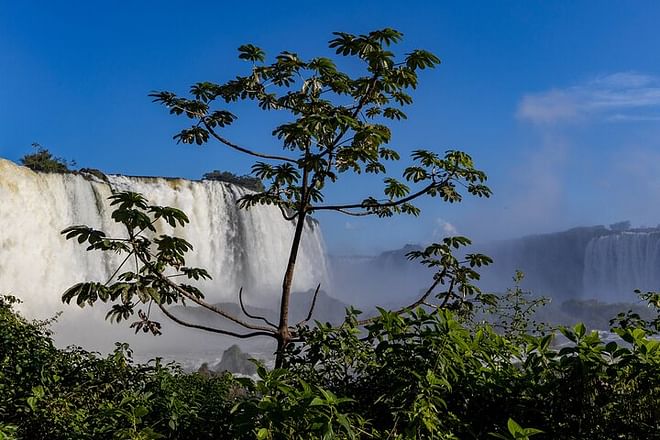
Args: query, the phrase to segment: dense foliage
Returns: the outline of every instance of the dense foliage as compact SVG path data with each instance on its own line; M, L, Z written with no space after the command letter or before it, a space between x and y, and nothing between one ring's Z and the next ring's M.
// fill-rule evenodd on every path
M40 145L36 143L32 145L35 149L35 153L24 155L20 160L21 164L33 170L33 171L55 173L64 173L72 171L68 168L76 165L74 161L68 161L62 158L53 156L51 152Z
M625 313L615 319L613 328L621 342L605 342L596 332L588 333L581 324L549 334L527 334L515 344L509 335L471 318L471 314L435 309L421 309L402 315L382 310L380 317L362 329L357 323L356 311L350 309L345 323L336 329L326 325L301 329L307 344L289 346L286 367L269 371L259 366L256 378L236 379L229 375L209 377L153 362L143 366L131 363L129 347L121 343L109 357L100 357L77 348L58 350L52 344L45 323L28 322L12 310L14 299L4 296L0 306L0 438L47 439L243 439L482 439L492 435L499 438L596 439L629 439L654 438L660 428L660 342L648 337L657 332L658 320L644 321ZM645 296L652 303L657 301L658 295Z
M229 414L240 387L231 376L209 378L187 374L172 366L165 366L156 360L147 365L134 365L131 361L131 352L127 344L118 344L114 353L104 358L75 347L65 350L54 348L45 324L28 322L12 310L15 298L5 297L0 300L0 438L41 439L149 439L161 438L202 439L226 438Z
M247 175L240 176L230 172L226 171L213 170L212 172L206 173L203 176L203 180L209 180L220 181L237 185L242 186L256 192L261 192L265 190L265 188L260 178Z

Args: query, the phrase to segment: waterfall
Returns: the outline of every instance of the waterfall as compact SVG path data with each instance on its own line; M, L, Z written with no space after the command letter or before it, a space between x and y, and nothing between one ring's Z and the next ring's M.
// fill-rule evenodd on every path
M585 294L603 301L631 301L635 298L633 294L634 289L649 290L660 290L660 232L623 232L594 238L588 243L585 253L585 265L583 283Z
M111 210L107 199L111 194L111 187L142 193L152 204L173 206L184 211L192 221L184 227L173 230L167 225L158 224L159 233L173 234L188 240L195 248L186 255L186 265L206 268L214 279L195 284L205 293L208 302L237 301L238 290L243 286L246 302L256 305L274 305L281 285L295 225L283 219L279 210L272 206L258 206L245 211L236 207L237 200L248 191L242 187L216 181L108 176L108 182L98 181L76 174L49 174L37 173L0 158L0 293L16 295L24 301L22 309L28 316L42 318L51 316L58 310L65 310L65 317L80 312L76 306L66 306L61 303L61 295L66 288L80 281L105 281L115 268L119 257L95 251L89 252L75 241L66 241L59 231L70 225L84 224L122 237L122 227L110 218ZM315 288L318 282L327 287L328 279L323 239L318 224L311 219L305 228L292 289L299 291ZM108 305L100 305L93 313L102 317Z

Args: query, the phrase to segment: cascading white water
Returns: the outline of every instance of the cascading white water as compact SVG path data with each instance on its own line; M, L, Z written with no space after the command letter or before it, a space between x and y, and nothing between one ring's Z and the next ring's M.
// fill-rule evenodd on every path
M24 301L23 311L31 317L50 317L58 310L65 310L65 317L70 316L77 307L62 305L60 298L66 288L80 281L105 281L117 265L119 259L97 251L88 252L74 241L66 241L59 231L70 225L85 224L121 237L123 230L110 218L111 210L107 199L111 194L110 184L71 174L41 174L0 158L0 293L12 293ZM245 211L236 208L236 202L247 190L241 187L219 182L173 179L108 176L111 185L117 189L140 192L154 204L178 207L185 212L192 221L184 228L173 230L167 225L159 225L159 232L177 235L189 241L195 247L186 257L187 265L206 268L214 279L198 284L210 302L237 301L238 288L243 287L246 301L253 304L273 304L285 270L294 229L294 224L283 219L278 209L271 206L258 206ZM299 291L311 289L320 283L326 287L328 279L324 245L319 226L310 221L304 232L293 288Z
M585 253L585 263L583 283L585 294L603 301L630 301L635 298L633 293L634 289L649 290L660 290L660 232L623 232L594 238L588 243Z

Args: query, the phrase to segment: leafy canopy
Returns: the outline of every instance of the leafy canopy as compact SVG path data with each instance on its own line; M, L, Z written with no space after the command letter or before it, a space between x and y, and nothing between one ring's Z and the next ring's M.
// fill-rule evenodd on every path
M386 174L386 162L398 161L400 157L397 151L388 146L392 135L388 122L407 118L404 109L413 102L409 92L417 87L419 71L435 67L441 60L426 50L414 50L398 58L390 48L401 41L403 34L393 29L388 28L361 35L336 32L328 45L338 56L360 60L361 74L353 75L339 69L333 59L322 57L303 59L293 52L281 52L268 64L264 50L250 44L238 48L239 58L252 64L248 73L223 83L201 82L192 86L188 98L169 92L156 92L151 95L155 101L166 106L171 113L188 117L194 123L173 136L180 143L203 145L212 138L229 147L257 158L252 170L255 177L269 182L264 191L244 197L241 204L246 207L262 204L274 204L280 207L285 217L290 210L311 213L322 210L334 210L356 215L374 214L383 217L399 213L418 215L420 210L411 202L421 195L438 196L449 203L462 200L455 183L463 184L469 193L479 196L488 196L491 192L483 183L486 178L484 173L475 169L470 155L449 149L443 156L425 149L415 150L412 155L413 164L405 169L401 180L390 177L384 177L383 197L368 197L356 203L325 205L324 189L328 183L334 183L342 173ZM269 154L239 145L224 137L221 130L234 123L238 117L226 108L240 100L254 101L262 110L287 112L293 119L274 128L271 134L281 142L285 154Z

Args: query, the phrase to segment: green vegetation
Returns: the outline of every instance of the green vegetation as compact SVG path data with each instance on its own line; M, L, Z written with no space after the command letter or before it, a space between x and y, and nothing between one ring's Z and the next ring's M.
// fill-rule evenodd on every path
M174 136L179 142L202 145L212 138L226 146L261 160L252 167L255 178L268 182L264 188L241 199L243 209L266 203L280 207L283 218L297 222L283 282L278 323L247 313L239 291L239 302L246 317L238 317L204 300L204 293L190 283L211 277L205 269L186 266L186 255L193 246L177 236L157 235L157 221L182 228L190 219L177 208L153 205L140 194L119 191L111 196L112 219L124 227L126 235L109 237L105 232L83 225L71 226L61 233L92 250L121 254L124 260L108 280L75 284L63 294L63 301L86 305L110 304L107 318L114 322L127 321L137 331L161 334L161 326L149 313L157 308L177 324L237 338L268 336L278 341L274 370L258 364L255 378L189 373L157 361L144 365L133 364L125 343L105 359L77 348L55 349L45 323L28 322L13 311L14 298L0 299L0 438L45 439L352 439L529 439L652 439L660 428L660 341L652 338L660 328L660 314L648 319L632 312L616 315L611 325L621 342L607 342L581 324L552 331L532 321L533 313L545 302L531 298L517 285L501 297L482 293L473 283L479 278L478 268L492 262L487 256L462 252L471 241L464 237L450 237L407 256L435 270L429 288L409 306L362 319L356 309L349 309L344 323L335 327L327 323L289 322L291 284L306 217L320 211L387 217L401 213L417 215L420 210L411 203L424 195L450 203L462 201L458 186L477 197L490 196L484 175L464 152L451 150L442 155L427 150L415 150L401 181L386 176L382 196L345 204L325 203L324 190L345 172L385 174L384 162L399 160L399 153L387 147L392 132L383 122L407 118L402 109L413 101L406 92L418 86L418 71L438 65L439 59L426 51L413 50L400 59L388 48L402 40L400 32L388 28L363 35L336 33L329 46L339 55L356 59L365 71L355 77L339 70L330 58L300 59L295 53L283 52L269 65L262 50L249 44L239 48L239 57L253 64L248 74L221 84L197 83L187 99L165 91L152 95L172 113L193 119L193 125ZM252 100L263 110L284 111L294 119L275 128L274 134L282 143L284 155L257 152L226 139L220 131L237 118L223 107L239 100ZM201 306L242 327L237 331L185 321L175 315L173 305L189 302ZM649 293L642 297L657 311L660 295Z
M238 47L239 58L250 64L248 71L223 83L202 82L192 85L188 97L165 91L152 93L155 102L162 104L173 114L192 120L191 125L173 136L180 143L202 145L211 140L255 159L251 174L266 184L261 191L243 196L238 204L243 208L266 204L278 206L284 219L295 220L296 226L283 276L278 321L256 326L221 309L217 314L244 327L246 332L232 336L267 335L277 340L277 366L283 365L286 345L299 338L295 324L290 322L289 309L292 283L306 218L321 211L330 211L347 215L389 217L395 214L419 215L420 209L413 204L419 197L433 197L449 203L462 201L461 191L479 197L488 197L491 191L484 184L487 175L476 168L470 156L460 151L450 150L442 154L427 150L414 150L411 156L412 165L404 168L401 181L388 175L386 164L400 160L400 154L389 145L392 135L389 125L407 118L404 109L414 101L410 94L418 85L420 72L438 66L440 59L428 51L416 49L403 54L396 54L393 47L402 42L403 35L394 29L387 28L359 35L336 32L328 47L336 53L335 59L320 57L305 59L290 51L280 52L272 62L267 62L265 51L251 44ZM286 122L263 131L274 136L282 151L266 152L227 138L226 127L235 123L237 116L228 110L239 101L250 101L266 112L278 112ZM369 196L349 203L326 201L327 189L349 173L367 175L383 175L383 194ZM210 310L198 293L179 285L174 296L189 299ZM341 70L338 63L345 63L350 69ZM222 327L209 330L223 334ZM140 250L133 248L128 251L139 254ZM447 274L443 282L455 274Z
M266 190L261 179L247 175L239 176L227 171L222 172L218 170L214 170L211 172L203 174L203 180L209 180L220 181L237 185L242 186L256 192L262 192Z
M61 350L54 348L45 324L28 322L12 310L14 299L3 296L0 303L0 438L13 439L326 439L476 439L493 438L524 439L533 435L539 439L629 439L654 438L660 426L660 342L649 337L657 333L659 317L645 323L623 315L616 320L613 329L623 341L607 343L581 325L559 330L568 343L555 348L556 333L526 334L519 344L472 318L471 312L421 308L402 314L384 311L364 327L359 326L357 311L349 309L346 321L336 328L324 324L298 329L306 343L288 345L285 366L269 371L259 366L255 379L185 373L174 366L153 361L146 365L132 364L128 346L118 343L116 351L105 359L76 348ZM645 298L654 306L659 295L649 294Z
M53 345L46 325L27 321L11 310L16 298L2 297L0 301L0 412L0 438L37 439L152 439L160 438L203 439L226 438L227 421L239 384L229 375L213 378L185 374L175 367L155 361L147 365L134 365L131 361L131 352L127 344L118 344L114 353L104 359L77 348L58 350Z
M73 161L68 161L62 158L53 156L51 152L37 143L32 144L36 151L31 154L27 154L20 159L21 164L37 172L58 173L66 173L71 171L69 167L75 167L76 163Z

